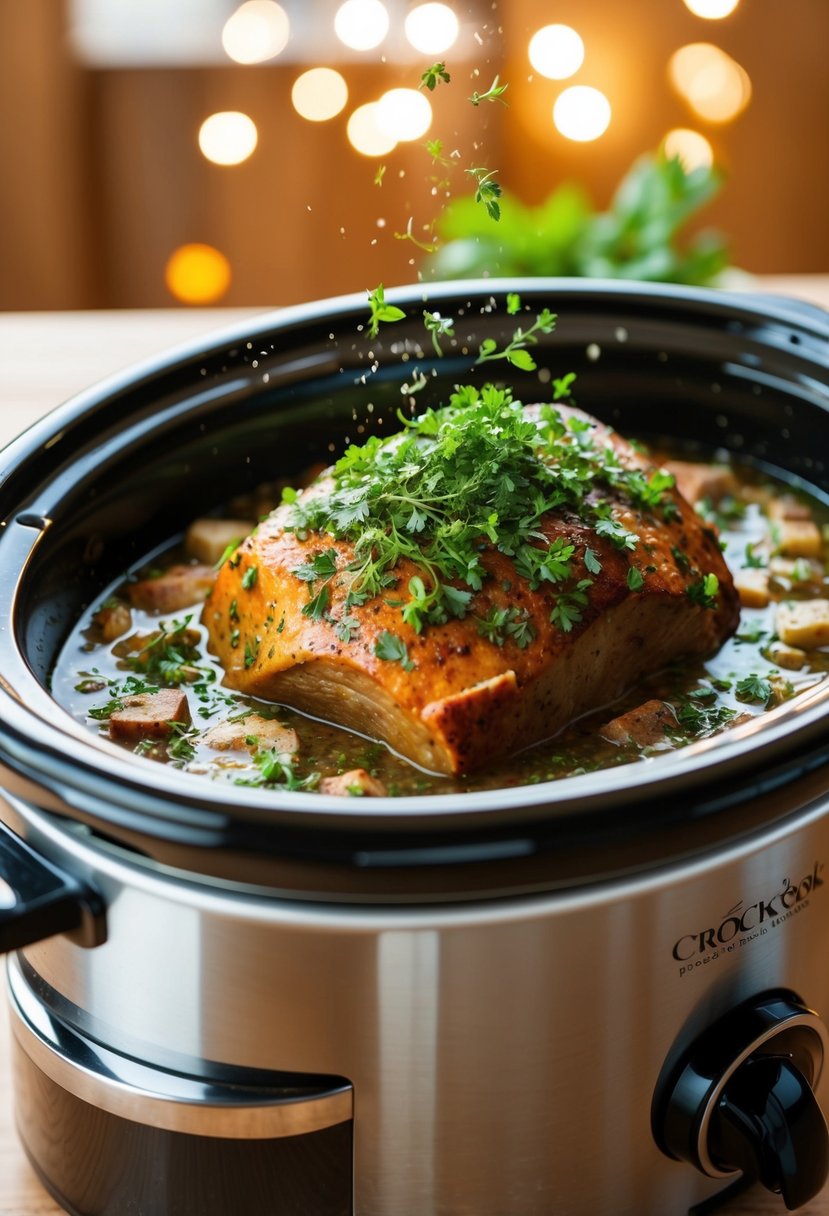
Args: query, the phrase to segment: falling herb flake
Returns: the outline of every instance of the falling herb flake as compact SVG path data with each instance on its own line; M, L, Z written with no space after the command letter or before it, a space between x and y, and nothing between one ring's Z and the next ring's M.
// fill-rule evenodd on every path
M427 88L430 92L434 90L440 81L449 84L451 77L444 62L436 62L422 73L419 87L420 89Z
M442 318L439 313L424 310L423 316L425 327L430 334L436 354L441 357L443 352L439 341L441 337L454 338L454 322L452 318Z
M468 98L472 105L477 107L484 101L494 102L499 101L506 106L508 104L505 100L503 95L509 86L507 84L499 85L499 75L496 75L489 89L482 93L476 91Z
M381 282L374 290L367 293L370 312L368 333L371 338L378 336L380 323L387 323L394 322L404 319L406 315L404 311L396 306L386 303L383 284Z
M502 186L493 179L498 170L489 170L485 167L474 167L464 171L469 175L473 177L476 182L475 201L484 205L490 217L495 221L499 221L501 216L501 209L498 200L502 193Z
M373 184L378 187L382 186L384 177L386 172L386 164L380 164L377 168L373 181Z
M427 253L433 253L437 248L437 244L422 240L414 235L413 230L413 217L410 215L405 232L394 232L395 239L400 240L408 240L419 249Z

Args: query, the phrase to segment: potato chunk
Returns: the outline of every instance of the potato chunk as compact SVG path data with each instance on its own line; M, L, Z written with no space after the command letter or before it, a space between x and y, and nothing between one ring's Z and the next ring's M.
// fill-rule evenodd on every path
M185 548L187 555L204 564L215 566L230 545L238 543L247 536L254 526L252 522L242 519L199 518L188 527L185 538Z
M770 601L769 580L769 574L766 569L751 567L736 571L734 575L734 584L738 592L741 604L745 607L760 608L766 607Z
M213 566L201 564L191 565L180 564L172 566L159 577L140 580L128 585L128 593L133 606L160 614L174 612L201 603L212 588L217 574Z
M811 558L820 556L822 551L822 539L820 531L816 524L810 520L792 519L783 519L777 524L778 534L777 550L785 556Z
M800 602L784 602L779 605L776 615L776 628L780 640L788 645L808 650L829 645L829 599L814 599Z
M794 647L782 642L775 642L768 647L767 656L769 661L787 670L801 670L806 663L807 659L806 651L799 647Z
M186 695L178 689L164 689L157 692L137 694L122 698L123 708L112 713L109 720L109 737L115 740L136 741L144 739L168 739L172 734L176 723L190 723L189 707Z
M225 721L210 729L203 737L202 742L212 749L220 751L236 751L247 750L253 753L259 747L275 748L279 752L285 754L295 754L299 748L299 740L295 731L283 725L275 719L268 719L252 712L246 718L236 721Z
M379 797L386 796L387 791L383 783L369 774L364 768L358 768L335 776L324 778L319 783L319 793L338 796L372 796Z
M641 747L667 743L666 731L677 726L677 720L673 708L661 700L653 699L618 717L601 727L599 733L607 741L621 745L631 742Z

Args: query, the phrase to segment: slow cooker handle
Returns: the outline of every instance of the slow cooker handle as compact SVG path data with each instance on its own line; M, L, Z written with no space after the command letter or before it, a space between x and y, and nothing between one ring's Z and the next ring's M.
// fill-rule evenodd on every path
M91 947L101 944L105 939L105 924L102 901L97 893L70 875L64 873L40 855L0 821L0 953L8 952L59 933L70 932L80 945ZM3 885L9 889L13 901L4 900Z

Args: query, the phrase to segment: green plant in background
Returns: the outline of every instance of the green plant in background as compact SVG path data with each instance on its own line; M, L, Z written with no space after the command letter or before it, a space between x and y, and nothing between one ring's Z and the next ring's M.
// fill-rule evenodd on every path
M677 236L690 217L718 192L722 179L716 170L702 167L686 172L680 160L655 153L638 159L622 180L607 212L597 212L583 189L575 184L562 184L540 206L530 207L504 189L499 196L500 222L495 224L473 195L451 201L437 221L437 232L444 242L423 268L433 278L505 277L550 275L620 278L702 285L710 283L728 266L727 244L717 232L701 232L679 245Z

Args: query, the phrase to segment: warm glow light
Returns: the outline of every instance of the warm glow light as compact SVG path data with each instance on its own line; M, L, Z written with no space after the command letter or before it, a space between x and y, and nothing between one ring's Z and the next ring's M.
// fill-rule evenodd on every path
M382 132L397 141L412 141L420 138L428 131L432 118L432 107L427 97L417 90L405 88L396 88L385 92L377 104L377 125Z
M290 21L284 9L274 0L247 0L231 16L225 24L222 33L222 44L227 55L236 62L246 64L262 62L275 57L285 48L290 35Z
M707 19L719 19L729 16L738 6L740 0L684 0L686 7L696 16Z
M674 87L698 116L710 122L721 123L733 120L745 109L751 99L751 83L746 71L720 48L710 43L692 43L681 48L673 54L669 62L669 76Z
M292 88L292 103L300 116L310 121L319 122L329 120L341 112L347 102L348 90L346 82L341 74L333 69L321 67L308 70L298 77Z
M378 102L361 105L350 115L347 126L347 136L349 141L356 150L366 156L372 157L384 155L392 151L398 140L380 128L378 122Z
M543 76L552 79L564 79L573 75L582 65L584 58L584 44L578 33L569 26L558 24L552 24L539 29L530 40L528 51L530 61L534 69Z
M690 128L675 128L668 132L663 141L662 147L665 155L669 158L679 157L687 173L702 167L709 168L713 165L714 157L712 146L702 134Z
M416 50L425 54L440 54L453 46L459 34L459 22L454 12L448 5L441 3L424 3L411 10L406 17L404 26L407 39Z
M199 130L198 139L200 149L205 157L212 162L221 165L236 165L247 159L255 149L258 137L256 125L246 114L235 111L213 113L203 122Z
M389 27L389 16L385 6L380 0L347 0L337 11L334 20L335 31L340 40L349 48L360 51L373 49L379 45L387 35Z
M557 99L553 108L553 121L559 132L567 138L579 142L587 142L597 139L606 131L611 119L611 106L605 95L595 88L584 86L573 86L564 90Z
M209 304L218 301L228 290L231 280L231 269L227 258L218 250L206 244L192 243L177 248L170 257L165 268L165 282L168 289L175 298L187 304Z

